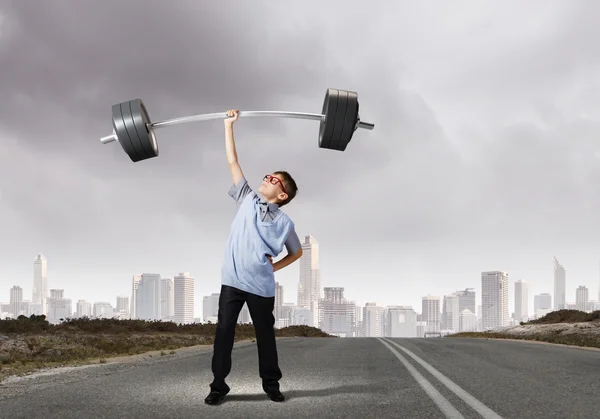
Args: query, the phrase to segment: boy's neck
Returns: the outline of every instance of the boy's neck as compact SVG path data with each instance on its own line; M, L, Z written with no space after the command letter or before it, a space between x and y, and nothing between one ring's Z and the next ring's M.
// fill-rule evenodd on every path
M261 192L261 196L264 201L270 204L278 204L277 199L275 198L269 199L271 200L266 199L262 193Z

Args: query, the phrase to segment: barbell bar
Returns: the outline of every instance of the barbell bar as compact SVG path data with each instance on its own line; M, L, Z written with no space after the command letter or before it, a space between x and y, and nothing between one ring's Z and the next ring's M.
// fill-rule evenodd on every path
M225 112L195 115L171 119L158 122L151 122L146 107L141 99L136 99L112 105L113 130L112 134L101 138L101 143L105 144L118 141L133 163L158 156L159 152L154 129L185 123L229 118ZM359 109L358 96L356 92L333 89L327 89L321 114L277 111L239 111L239 118L246 117L272 117L316 120L320 121L318 146L322 148L340 151L344 151L358 128L373 130L375 124L361 121L358 113Z

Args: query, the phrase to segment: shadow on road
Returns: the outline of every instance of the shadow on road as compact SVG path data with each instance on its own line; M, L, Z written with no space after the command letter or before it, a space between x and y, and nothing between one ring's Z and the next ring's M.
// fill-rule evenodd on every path
M286 401L294 398L313 397L322 397L343 394L359 394L368 393L368 386L364 385L358 385L354 386L343 386L319 389L303 390L292 390L286 391L282 388L282 393L286 396ZM225 397L224 402L229 401L261 401L267 399L266 393L260 392L262 393L246 394L229 394Z

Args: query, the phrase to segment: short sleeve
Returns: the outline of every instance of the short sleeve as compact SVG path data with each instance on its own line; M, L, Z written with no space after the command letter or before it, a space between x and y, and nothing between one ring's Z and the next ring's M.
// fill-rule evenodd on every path
M287 237L285 244L288 254L294 254L298 252L302 247L301 243L297 234L295 230L295 228L292 228Z
M232 185L228 193L235 201L238 206L242 203L244 199L248 194L252 192L252 190L249 185L246 179L242 178L237 184Z

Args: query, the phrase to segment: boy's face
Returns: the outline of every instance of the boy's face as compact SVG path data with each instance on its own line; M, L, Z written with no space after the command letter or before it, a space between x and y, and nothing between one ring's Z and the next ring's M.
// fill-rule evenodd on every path
M287 198L287 194L280 175L276 174L271 174L265 176L259 189L259 191L267 201L272 202L279 202L283 201Z

